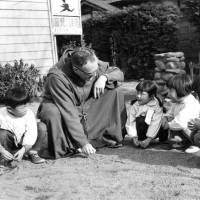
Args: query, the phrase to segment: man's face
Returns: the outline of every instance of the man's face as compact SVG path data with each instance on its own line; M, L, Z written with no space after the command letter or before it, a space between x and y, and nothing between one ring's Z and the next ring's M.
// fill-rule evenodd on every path
M89 80L95 76L96 76L96 72L98 68L98 60L96 56L95 55L95 60L93 61L88 61L85 65L81 66L83 67L81 68L74 66L73 67L74 72L83 80Z

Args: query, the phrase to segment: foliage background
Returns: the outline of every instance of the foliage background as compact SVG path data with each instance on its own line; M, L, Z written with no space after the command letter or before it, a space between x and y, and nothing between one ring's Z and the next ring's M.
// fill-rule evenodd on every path
M183 10L185 13L189 18L192 23L197 26L200 31L200 1L198 0L185 0L184 3L185 6Z
M117 13L100 13L95 17L83 23L84 34L84 38L87 45L91 43L99 58L110 62L110 63L118 65L125 73L125 78L128 79L149 78L153 75L154 63L154 54L164 52L173 51L177 51L177 44L178 40L176 35L177 29L176 23L180 16L180 13L178 8L172 5L166 5L160 4L148 3L137 6L128 7Z
M185 0L184 3L184 8L182 10L185 15L189 20L191 23L197 27L197 31L200 33L200 0ZM199 35L198 39L199 41L199 45L200 43L200 34L197 34Z
M15 61L13 65L9 64L5 64L4 66L0 65L0 103L4 103L5 97L5 95L8 89L18 85L18 86L22 86L25 87L28 92L28 93L31 98L38 95L36 94L43 89L43 81L40 77L39 70L34 67L34 65L29 65L23 62L23 60L19 60L21 61Z

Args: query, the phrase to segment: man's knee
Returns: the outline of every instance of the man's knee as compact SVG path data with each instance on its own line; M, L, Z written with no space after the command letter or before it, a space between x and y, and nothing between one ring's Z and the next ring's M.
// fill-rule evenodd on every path
M42 122L38 122L37 124L38 132L38 136L41 137L46 137L47 135L47 128L46 124Z
M39 108L38 117L39 118L43 121L49 121L54 120L52 121L59 119L60 117L60 112L57 106L56 105L51 103L52 104L49 104L41 105L41 108Z

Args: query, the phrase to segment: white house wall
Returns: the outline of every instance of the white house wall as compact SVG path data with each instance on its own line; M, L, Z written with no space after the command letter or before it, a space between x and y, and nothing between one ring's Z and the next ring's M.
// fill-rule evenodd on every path
M0 63L4 64L7 62L13 62L13 60L18 60L22 58L26 63L33 64L38 68L39 68L42 74L46 74L48 70L53 64L53 59L54 55L52 42L52 38L50 32L49 8L48 4L48 0L0 0Z

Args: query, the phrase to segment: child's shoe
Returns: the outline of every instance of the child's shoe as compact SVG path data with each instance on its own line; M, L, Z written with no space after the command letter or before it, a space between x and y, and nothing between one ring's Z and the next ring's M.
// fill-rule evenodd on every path
M46 162L46 160L42 158L37 154L39 153L34 152L36 153L29 153L29 157L32 163L37 164L41 164Z
M195 146L191 146L184 151L187 153L195 153L199 151L200 149L199 147Z

